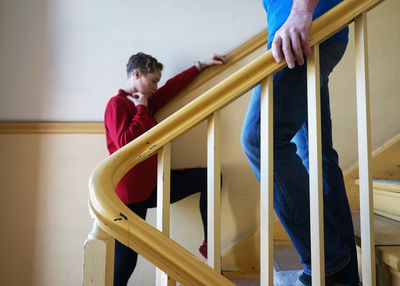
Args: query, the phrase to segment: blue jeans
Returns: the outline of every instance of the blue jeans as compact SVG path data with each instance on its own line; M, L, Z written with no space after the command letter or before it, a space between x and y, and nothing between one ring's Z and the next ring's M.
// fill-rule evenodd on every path
M309 197L308 154L307 111L307 94L306 63L291 70L286 68L276 73L273 80L274 102L274 112L273 116L274 124L274 209L298 252L304 265L304 273L311 276L310 223ZM342 57L346 48L346 44L330 41L326 41L320 45L321 122L322 136L323 181L325 252L325 272L327 276L343 271L347 283L356 285L358 281L357 261L354 234L350 210L345 189L342 172L338 164L338 156L332 145L332 130L329 101L328 79L330 74ZM260 181L260 85L254 89L243 126L241 141L244 152L256 176Z

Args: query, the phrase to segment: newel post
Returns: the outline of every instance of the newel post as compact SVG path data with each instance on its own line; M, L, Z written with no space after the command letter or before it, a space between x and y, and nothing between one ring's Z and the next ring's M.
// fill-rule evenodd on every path
M87 286L91 285L96 286L113 286L114 258L114 246L115 248L114 238L106 233L94 222L92 230L89 234L84 244L83 277L83 285Z

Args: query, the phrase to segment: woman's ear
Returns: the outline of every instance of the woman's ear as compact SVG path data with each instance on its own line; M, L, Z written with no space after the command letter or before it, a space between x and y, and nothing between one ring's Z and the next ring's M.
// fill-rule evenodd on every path
M141 75L141 71L139 69L135 69L133 72L133 75L135 79L139 79Z

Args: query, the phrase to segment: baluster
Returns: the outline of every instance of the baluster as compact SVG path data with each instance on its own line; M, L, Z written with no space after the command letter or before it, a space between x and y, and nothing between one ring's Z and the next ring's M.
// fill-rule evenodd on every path
M321 144L321 123L320 100L320 76L319 53L319 45L312 46L312 53L307 62L307 78L308 100L309 156L309 170L310 192L310 225L311 237L312 285L325 285L324 247L323 211L323 198L322 175Z
M208 244L208 262L209 266L214 268L218 273L221 271L220 246L220 191L221 183L220 176L221 172L220 167L220 111L216 111L209 117L208 122L207 169L208 183L208 200L207 204L208 218L208 236L207 240Z
M273 286L273 202L273 75L270 75L261 82L261 138L261 162L260 175L261 179L260 196L260 277L260 285L264 286L268 285Z
M115 243L113 238L105 232L94 222L92 230L89 234L84 244L84 252L83 275L83 285L87 286L91 285L96 286L113 286L114 258L114 253Z
M158 152L158 166L157 189L157 229L159 230L168 236L170 235L170 164L171 152L170 143L166 143ZM157 268L156 271L156 286L165 286L176 285L176 282L161 270Z
M355 19L355 50L356 72L357 108L358 142L359 164L360 208L360 220L361 236L362 258L362 279L363 285L376 285L375 260L374 226L373 221L373 199L371 175L370 171L371 151L370 120L369 78L368 71L367 29L367 23L366 14L365 12Z

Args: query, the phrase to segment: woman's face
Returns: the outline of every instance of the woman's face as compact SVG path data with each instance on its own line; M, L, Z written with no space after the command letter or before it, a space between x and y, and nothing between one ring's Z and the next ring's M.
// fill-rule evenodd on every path
M161 70L156 70L152 73L144 74L138 70L136 70L134 75L135 81L135 89L139 92L145 95L149 96L153 94L157 89L158 87L158 83L160 80L162 75Z

